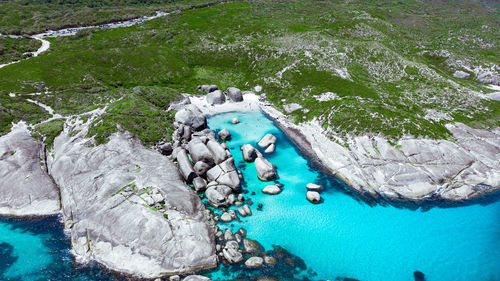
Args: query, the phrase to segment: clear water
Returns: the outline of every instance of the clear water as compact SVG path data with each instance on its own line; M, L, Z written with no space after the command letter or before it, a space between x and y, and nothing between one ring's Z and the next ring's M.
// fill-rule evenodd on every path
M242 170L249 193L245 195L253 200L253 215L242 219L241 223L232 222L232 229L245 228L249 237L258 241L268 250L276 243L303 259L308 267L317 273L317 279L334 279L339 276L367 280L379 280L390 281L413 280L413 271L418 270L424 273L427 281L439 281L500 280L500 200L493 198L489 204L478 204L449 208L433 208L424 212L379 205L372 207L345 192L343 184L311 167L310 163L274 124L260 112L250 113L233 112L213 116L208 119L208 126L215 131L226 128L232 133L232 140L228 142L236 164ZM278 137L276 152L264 156L278 168L279 182L284 184L284 191L278 195L265 195L260 190L269 183L258 181L254 164L243 162L240 146L249 143L257 147L256 143L267 133L271 133ZM306 200L306 185L310 182L323 184L327 187L321 194L324 199L323 204L313 205ZM235 126L230 122L235 116L241 121ZM255 211L258 203L263 203L263 211Z
M248 237L257 240L269 251L273 245L279 245L303 259L309 269L317 273L311 280L328 279L333 280L339 276L355 278L366 281L375 280L394 281L413 280L413 271L418 270L424 273L427 281L468 280L500 280L500 201L497 196L491 197L488 204L475 204L453 208L433 208L425 212L378 205L372 207L345 192L343 184L312 167L296 148L270 120L260 113L230 113L213 116L207 121L211 129L228 128L233 136L229 144L232 153L246 180L244 188L250 192L244 195L253 200L253 215L226 226L235 229L243 226L248 232ZM125 280L124 276L116 276L93 264L82 266L75 264L69 250L70 244L57 217L26 220L14 219L0 219L0 280ZM260 190L268 184L257 180L254 163L244 163L239 147L246 143L256 144L265 133L272 133L278 137L277 148L275 153L265 156L278 167L279 182L285 185L283 192L275 196L262 194ZM327 187L322 193L324 203L317 205L310 204L305 198L305 185L310 182L320 183ZM222 267L216 271L208 274L215 279L229 277L228 268ZM241 122L234 126L230 121L237 116ZM263 211L256 211L257 203L263 203ZM312 276L306 272L304 276Z
M84 281L91 280L102 281L107 280L111 281L116 280L121 280L119 276L114 275L101 269L98 265L92 264L81 266L74 263L70 250L70 245L68 237L64 234L62 225L57 217L50 217L48 218L24 220L20 219L12 219L4 218L0 219L0 280L25 281L41 280L61 281L65 280Z

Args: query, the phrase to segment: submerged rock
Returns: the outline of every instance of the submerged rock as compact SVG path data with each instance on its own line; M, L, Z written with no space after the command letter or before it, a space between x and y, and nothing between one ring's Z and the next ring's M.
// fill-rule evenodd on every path
M262 193L273 195L275 195L281 193L281 188L276 185L269 185L262 189Z
M425 277L424 273L423 273L420 271L414 271L413 276L414 274L414 280L417 281L425 281Z
M207 103L212 105L219 104L223 104L226 100L225 96L221 90L217 90L212 92L211 92L206 95L206 99Z
M257 175L260 180L263 181L271 181L276 179L277 178L277 174L275 166L263 157L257 157L255 160L255 166L257 171Z
M244 252L250 254L257 254L263 251L263 248L260 243L254 240L245 238L243 241Z
M308 191L306 194L306 199L312 203L317 204L321 202L321 197L319 193L315 191Z
M219 137L223 140L229 140L231 137L231 135L229 131L225 128L224 129L218 132Z
M274 144L277 140L277 138L273 135L271 134L267 134L258 142L258 146L262 148L265 148L272 144Z
M192 104L188 104L182 109L178 111L175 115L175 121L182 124L189 126L196 131L202 130L202 129L206 128L206 116L201 112L199 108Z
M226 92L227 94L230 99L235 102L239 102L243 101L243 98L241 90L238 90L240 89L233 87L231 87L226 90Z
M246 268L253 269L258 268L262 266L264 261L263 258L259 257L252 257L247 260L246 260L244 264Z
M215 267L217 263L215 248L214 235L205 218L205 209L199 197L186 185L174 163L154 150L146 148L139 139L128 133L114 133L108 143L97 146L89 146L90 141L85 137L87 131L83 130L73 137L65 133L55 139L54 154L50 161L49 171L61 190L64 226L70 230L73 252L82 261L94 260L111 269L143 278L155 278L167 275L182 274ZM126 189L131 190L143 190L147 193L151 193L149 187L153 187L164 197L165 213L153 210L140 204L135 204L121 193Z
M53 182L47 173L45 164L40 160L45 158L42 149L42 144L34 139L26 131L14 131L0 137L0 215L28 216L31 215L50 215L58 213L60 209L59 192L58 188Z

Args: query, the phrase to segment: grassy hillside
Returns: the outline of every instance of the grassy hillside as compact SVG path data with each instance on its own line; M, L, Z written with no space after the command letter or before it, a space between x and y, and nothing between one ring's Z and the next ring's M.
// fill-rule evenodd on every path
M475 73L470 70L479 67L498 69L500 28L496 10L481 3L470 1L445 2L440 1L352 1L348 3L328 1L272 1L268 0L230 3L186 11L128 28L84 31L75 36L51 39L51 49L39 57L0 69L0 115L3 120L15 121L27 118L25 111L16 109L22 104L30 112L28 122L43 119L43 113L24 100L26 94L48 90L48 94L30 97L51 106L60 114L83 112L111 103L109 109L111 116L94 125L94 131L103 142L108 134L120 128L144 132L144 124L162 123L159 130L167 135L169 118L160 111L166 107L166 102L177 97L183 92L192 93L197 84L215 83L222 87L235 86L245 90L261 84L269 100L279 107L293 102L304 107L291 113L297 122L317 119L328 131L339 133L381 133L396 139L405 133L436 138L449 138L449 133L443 124L457 121L484 128L500 125L500 103L480 96L489 90L475 80ZM154 133L145 133L140 137L148 144L159 139ZM454 78L453 73L458 70L469 72L472 76L467 79ZM146 98L135 91L136 87L144 87L153 93ZM8 122L2 121L0 132L9 130ZM18 95L13 98L7 95L12 92Z

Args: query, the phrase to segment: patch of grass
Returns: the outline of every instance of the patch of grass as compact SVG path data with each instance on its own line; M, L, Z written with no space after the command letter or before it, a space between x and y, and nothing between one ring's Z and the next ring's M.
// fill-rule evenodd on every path
M64 128L65 119L56 119L36 126L35 129L34 137L44 141L46 144L48 149L50 150L53 144L55 138L60 135Z

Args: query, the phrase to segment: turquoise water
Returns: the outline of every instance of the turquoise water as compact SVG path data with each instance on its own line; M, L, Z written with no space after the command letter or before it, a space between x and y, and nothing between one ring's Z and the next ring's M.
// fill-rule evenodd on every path
M418 270L424 273L427 281L500 280L500 200L489 200L495 202L488 204L478 204L449 208L433 208L424 212L379 205L372 207L344 191L345 186L338 181L314 169L295 147L273 123L260 112L250 113L233 112L209 117L208 126L215 131L226 128L232 133L232 140L228 142L236 164L242 171L246 182L244 186L250 193L244 194L253 201L251 217L242 218L242 222L231 222L233 231L243 226L247 231L249 237L258 241L268 250L274 244L279 245L303 259L308 267L318 274L314 279L334 279L339 276L367 280L379 280L390 281L413 280L413 272ZM278 137L276 152L265 157L278 167L279 182L284 184L284 191L278 195L267 195L260 192L268 183L258 181L254 164L243 162L240 146L249 143L257 147L256 143L268 132ZM317 205L310 204L305 197L308 182L320 183L327 187L322 193L324 203ZM235 116L241 121L235 126L230 122ZM263 203L263 211L255 211L259 203ZM220 223L221 228L231 226L227 224ZM220 271L213 276L225 276Z
M123 280L119 277L102 270L99 266L92 264L81 266L74 263L70 250L70 245L68 237L64 234L62 225L57 217L47 217L49 218L33 219L28 220L0 218L0 280L19 281L49 280L54 281L64 281L69 280L80 281Z
M308 278L312 280L328 279L333 280L338 276L354 278L365 281L377 280L392 281L413 280L413 271L418 270L424 273L427 281L500 280L500 201L497 196L491 197L490 204L477 204L452 208L432 208L425 212L378 205L373 207L347 193L343 184L314 168L272 122L262 114L258 113L231 113L212 116L208 122L211 129L227 128L234 136L228 144L238 166L245 176L244 189L248 191L244 197L253 199L252 216L225 225L235 230L243 226L248 232L248 237L259 241L267 250L271 250L273 245L279 245L304 261L308 269L301 274L294 274L297 279ZM69 241L57 216L40 219L0 219L0 280L62 280L86 281L91 280L127 280L122 276L116 276L93 264L82 266L75 264L71 255ZM276 152L265 156L278 167L279 182L285 185L283 192L274 196L262 194L260 190L268 184L257 180L254 163L244 163L239 147L246 143L254 144L267 133L272 133L278 137ZM305 198L305 185L310 182L320 183L327 187L322 193L324 203L317 205L310 204ZM245 271L241 265L234 268L221 267L218 271L209 274L215 279L229 276L228 270L236 270L239 274ZM284 276L291 269L274 267L263 274ZM237 116L242 123L233 126L230 121ZM263 204L263 211L256 211L259 203ZM295 263L301 265L297 258Z

